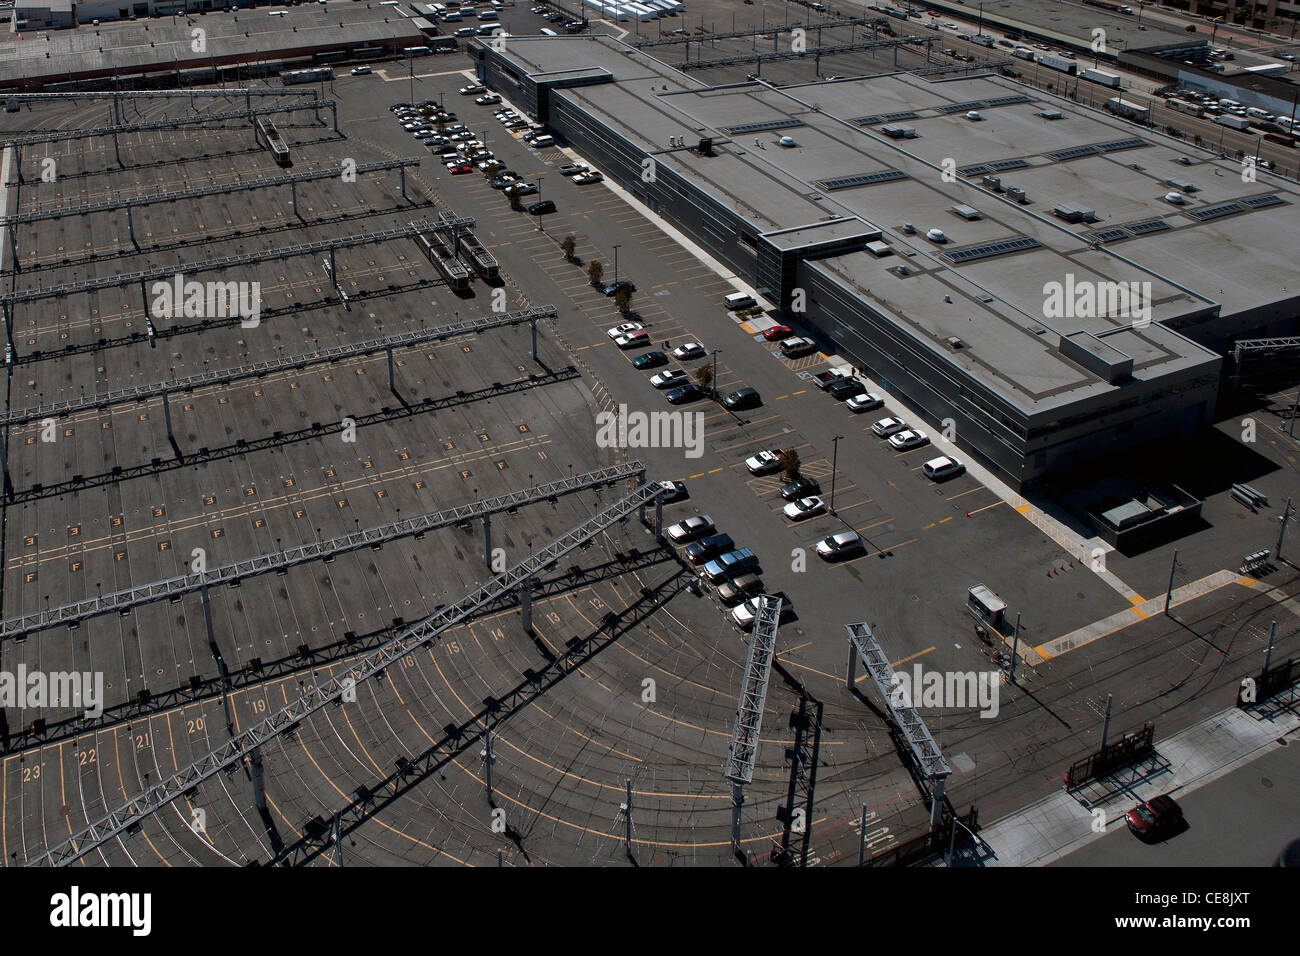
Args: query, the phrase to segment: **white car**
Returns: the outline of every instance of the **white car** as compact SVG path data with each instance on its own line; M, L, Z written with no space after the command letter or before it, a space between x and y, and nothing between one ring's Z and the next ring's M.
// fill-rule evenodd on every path
M711 518L707 515L696 515L688 518L665 529L666 536L675 543L687 543L698 539L714 532L715 528Z
M743 630L748 630L753 627L757 612L759 596L755 596L747 600L733 609L730 615L735 626ZM789 599L783 594L771 595L779 598L781 602L779 614L779 622L783 623L793 615L793 606Z
M501 102L501 97L497 94L493 93L489 93L476 98L475 103L479 105L493 105Z
M884 401L878 396L869 392L863 392L848 399L845 403L846 407L853 413L859 413L881 407Z
M893 435L888 439L891 446L898 450L906 450L920 447L929 443L929 438L923 431L907 429Z
M674 388L688 383L690 379L681 368L672 368L654 375L649 379L653 387L660 390Z
M745 466L752 475L765 475L779 470L781 466L778 453L770 450L764 450L745 460Z
M898 419L890 417L886 417L875 422L871 427L872 432L878 437L882 438L886 438L906 429L907 427L905 423Z
M965 469L965 465L954 459L945 456L941 456L923 463L922 469L927 478L936 481L943 480L961 474Z
M356 76L372 74L372 68L368 66L360 66L351 70L351 75Z
M484 93L486 91L486 87L476 84L460 88L458 92L462 95L475 95Z
M851 555L864 552L865 547L859 535L853 531L846 531L837 533L819 541L814 548L819 556L826 560L833 560L847 557Z
M706 355L706 351L700 343L692 341L684 344L673 350L672 355L679 360L690 360L700 358Z
M826 512L826 505L819 496L809 496L786 504L783 509L785 516L793 521L800 521Z
M643 330L637 330L618 337L614 341L617 347L622 350L639 347L647 346L651 344L649 334Z
M629 333L643 330L643 325L636 323L623 323L607 330L607 334L610 339L616 339Z

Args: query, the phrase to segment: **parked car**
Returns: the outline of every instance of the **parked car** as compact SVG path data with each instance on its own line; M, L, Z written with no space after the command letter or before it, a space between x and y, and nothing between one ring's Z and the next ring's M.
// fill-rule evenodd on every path
M703 575L710 584L719 584L728 578L744 572L751 571L758 566L758 558L751 549L741 548L723 554L706 563L703 568Z
M742 387L726 395L722 400L723 406L729 410L741 410L760 406L762 402L759 394L753 387Z
M665 488L665 493L662 499L664 504L669 504L678 502L689 498L689 491L685 483L681 481L663 481L659 483Z
M825 560L830 561L842 560L865 552L865 547L859 535L853 531L844 531L832 535L818 542L815 547L817 554Z
M703 538L687 546L683 551L683 555L688 562L695 566L702 565L717 555L728 552L734 549L734 543L730 536L724 533L720 533Z
M930 440L924 431L908 429L892 435L889 439L891 446L898 450L908 450L926 445Z
M525 182L519 182L514 185L519 196L534 194L538 192L538 188L536 184Z
M750 473L759 476L773 473L780 470L781 466L778 451L768 450L763 450L745 460L745 466Z
M626 350L634 348L643 347L652 344L649 335L645 330L637 330L618 337L614 341L615 345L621 350Z
M585 164L570 163L558 167L558 173L563 176L574 176L589 170Z
M781 341L779 348L783 356L787 358L794 358L809 354L817 350L817 346L812 339L805 337L791 337Z
M351 75L355 76L368 75L373 72L372 68L368 66L359 66L351 70Z
M687 518L667 528L664 533L672 542L682 544L691 542L715 533L715 526L710 516L706 515L695 515Z
M785 505L783 511L786 517L794 521L801 521L825 513L826 505L820 497L811 496L793 501Z
M672 368L656 374L650 380L653 387L660 390L672 389L687 384L690 380L689 376L682 370L678 368Z
M753 628L757 617L760 595L754 595L732 610L731 618L734 625L743 631L747 631ZM778 623L785 623L792 619L794 615L793 605L789 598L781 591L771 596L779 598L780 604Z
M473 166L468 163L463 163L448 167L448 172L453 175L461 175L471 173L473 172Z
M598 288L604 296L611 297L617 294L620 289L625 288L632 292L636 290L634 283L629 280L622 279L615 282L611 282L603 284Z
M579 185L601 182L604 176L598 171L594 170L589 170L573 177L572 182Z
M632 332L643 330L644 326L639 323L631 322L623 323L614 327L607 329L607 335L610 339L614 339Z
M820 494L821 488L817 480L802 476L784 485L780 492L781 498L787 501L793 501L813 495Z
M965 466L961 462L945 456L941 456L923 463L922 470L926 477L935 481L942 481L956 476L965 471Z
M493 105L501 102L501 98L499 94L491 93L487 93L476 98L475 103L479 105Z
M883 404L883 400L878 396L866 390L850 397L845 403L846 407L853 413L859 413L880 408Z
M458 91L460 95L475 95L485 93L486 87L480 84L472 84L461 88Z
M880 438L886 438L907 429L907 425L900 420L892 417L886 417L875 422L871 427L873 434Z
M767 341L779 341L790 337L793 333L793 329L785 325L775 325L761 332L763 338Z
M865 392L866 388L861 381L851 377L846 377L830 385L826 390L832 398L842 401Z
M726 607L732 607L750 597L763 591L763 583L761 577L752 573L746 573L737 576L719 586L716 593L721 603Z
M640 370L655 368L659 366L667 364L668 356L664 353L660 351L650 351L642 354L633 359L632 363L634 367Z
M674 405L684 404L699 400L704 394L699 385L693 382L669 390L665 396L667 401Z
M1155 839L1176 829L1183 824L1184 818L1181 808L1170 794L1164 794L1139 804L1127 813L1125 818L1127 826L1135 835L1144 840Z
M547 199L528 205L527 212L532 215L541 215L556 212L556 206L553 200Z
M703 358L707 353L704 347L698 342L690 341L674 349L672 355L679 360L692 360Z

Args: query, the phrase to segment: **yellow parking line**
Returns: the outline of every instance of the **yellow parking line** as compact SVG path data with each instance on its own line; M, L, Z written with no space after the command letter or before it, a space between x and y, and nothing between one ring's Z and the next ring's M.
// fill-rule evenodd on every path
M981 512L998 506L1005 503L1001 500L987 506L975 510L968 513L969 517ZM1019 507L1016 511L1020 511Z

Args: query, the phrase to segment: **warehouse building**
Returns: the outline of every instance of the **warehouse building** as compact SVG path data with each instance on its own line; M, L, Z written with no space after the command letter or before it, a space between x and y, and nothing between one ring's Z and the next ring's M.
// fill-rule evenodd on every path
M902 74L774 89L760 81L710 88L609 37L513 39L500 52L473 41L468 47L481 78L550 127L588 160L889 389L920 409L933 425L952 420L959 444L1017 487L1151 440L1195 434L1216 410L1223 351L1238 338L1293 332L1300 303L1289 260L1300 194L1282 180L1243 182L1238 167L1111 117L992 76L933 81Z

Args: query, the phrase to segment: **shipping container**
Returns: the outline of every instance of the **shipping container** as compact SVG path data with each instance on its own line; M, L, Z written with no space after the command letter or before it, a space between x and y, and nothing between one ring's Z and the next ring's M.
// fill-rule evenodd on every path
M1081 78L1106 86L1113 88L1119 88L1121 84L1121 76L1101 70L1092 68L1086 68L1079 73Z
M1149 108L1133 102L1124 100L1118 97L1107 100L1106 107L1109 111L1125 118L1144 121L1148 118Z

